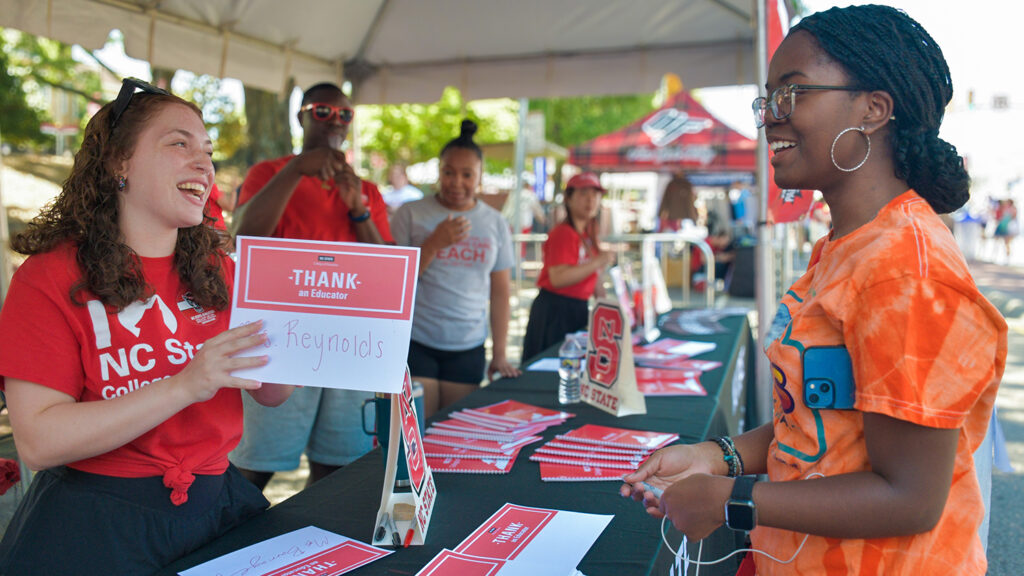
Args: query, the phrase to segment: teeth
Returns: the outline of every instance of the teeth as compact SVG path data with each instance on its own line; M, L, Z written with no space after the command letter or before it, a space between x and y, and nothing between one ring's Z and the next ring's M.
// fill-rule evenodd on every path
M774 152L780 150L796 146L795 142L785 141L776 141L769 144L770 150Z
M177 188L184 190L189 190L193 191L195 195L200 196L206 192L206 187L200 183L192 182L184 182L186 183L179 184Z

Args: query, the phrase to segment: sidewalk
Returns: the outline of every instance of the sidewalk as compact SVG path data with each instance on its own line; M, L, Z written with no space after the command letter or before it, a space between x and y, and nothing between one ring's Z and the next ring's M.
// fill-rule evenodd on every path
M1024 539L1024 479L1024 265L1006 266L980 261L970 262L970 268L981 291L1003 314L1009 325L1007 365L996 403L999 419L1005 435L1010 459L1014 469L1013 473L993 472L991 504L991 514L988 549L989 576L1015 576L1024 574L1024 559L1020 555L1021 543Z

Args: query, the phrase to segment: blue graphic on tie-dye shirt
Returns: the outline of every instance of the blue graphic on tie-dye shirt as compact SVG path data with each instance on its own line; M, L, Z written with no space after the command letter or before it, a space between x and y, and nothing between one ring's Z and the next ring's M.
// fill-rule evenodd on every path
M802 343L792 338L792 318L788 306L781 303L771 325L766 339L769 343L779 339L781 344L796 348L802 358L805 347ZM784 413L780 416L780 422L786 425L786 415L792 413L795 408L795 402L792 394L787 388L788 378L784 371L772 362L772 372L774 383L774 392ZM810 409L815 420L817 440L819 448L817 454L811 455L798 450L779 441L778 446L784 452L807 462L816 462L827 452L827 444L822 417L818 409ZM798 302L803 303L802 299L791 290L786 293Z

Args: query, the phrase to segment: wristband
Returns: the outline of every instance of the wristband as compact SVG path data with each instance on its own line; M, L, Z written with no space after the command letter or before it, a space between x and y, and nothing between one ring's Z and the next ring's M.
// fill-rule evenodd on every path
M363 214L359 216L353 216L351 211L348 212L348 216L350 221L354 223L360 223L365 221L369 219L371 215L370 210L367 208Z

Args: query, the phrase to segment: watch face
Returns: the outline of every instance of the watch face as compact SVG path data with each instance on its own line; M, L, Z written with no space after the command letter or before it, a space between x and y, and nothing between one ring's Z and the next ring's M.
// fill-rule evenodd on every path
M756 525L756 513L753 501L742 501L730 500L727 504L725 509L726 519L726 524L730 529L751 531Z

